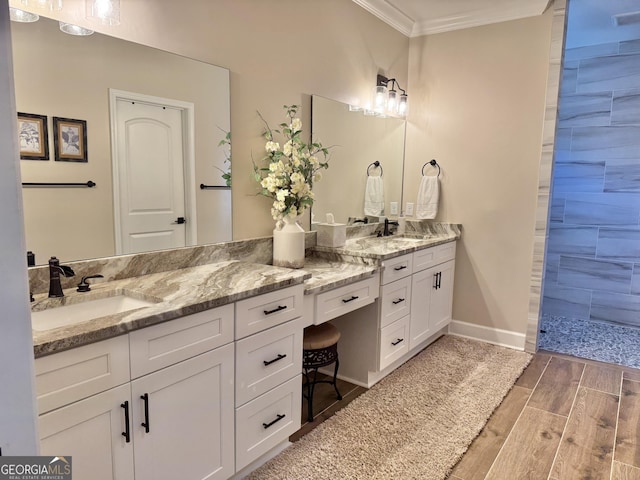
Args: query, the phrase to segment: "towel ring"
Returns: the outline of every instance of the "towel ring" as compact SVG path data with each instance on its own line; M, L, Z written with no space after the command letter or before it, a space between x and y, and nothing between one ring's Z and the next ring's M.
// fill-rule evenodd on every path
M428 165L434 166L438 168L438 172L437 176L439 177L440 173L441 173L441 169L439 165L434 158L432 160L424 164L422 168L422 176L424 176L424 168Z
M380 175L382 178L383 174L383 170L381 165L379 161L376 161L372 163L367 167L367 176L371 176L369 174L369 170L372 166L375 167L379 167L380 169Z

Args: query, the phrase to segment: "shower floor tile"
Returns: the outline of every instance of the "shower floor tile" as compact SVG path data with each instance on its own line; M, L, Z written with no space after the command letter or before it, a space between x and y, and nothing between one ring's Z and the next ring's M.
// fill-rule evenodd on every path
M640 368L640 328L596 322L586 320L550 315L543 315L540 324L540 332L538 338L538 348L550 351L598 361L638 368Z

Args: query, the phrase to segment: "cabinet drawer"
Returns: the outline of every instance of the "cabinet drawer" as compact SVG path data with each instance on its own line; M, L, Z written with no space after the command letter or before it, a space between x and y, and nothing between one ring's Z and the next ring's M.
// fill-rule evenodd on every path
M448 243L420 250L413 253L413 273L424 270L433 266L455 258L456 248L456 242L453 241Z
M447 243L436 246L436 264L442 263L446 261L451 260L455 258L456 250L456 241L451 242Z
M130 381L129 364L129 339L127 334L110 339L36 359L35 364L36 385L39 415L44 413Z
M411 275L413 271L412 258L413 260L413 254L407 254L387 260L382 262L383 270L381 284L384 285L399 279Z
M302 367L303 333L302 317L298 319L245 338L236 342L236 406L240 406L291 378L301 373Z
M379 274L375 273L371 278L359 281L355 283L334 289L317 295L315 309L314 324L320 324L362 307L373 302L378 297L379 285Z
M298 285L236 302L235 318L236 330L235 338L239 339L293 319L303 314L303 285Z
M380 349L379 370L382 370L399 358L408 352L409 346L409 316L405 316L399 320L381 329L380 344Z
M386 285L381 288L381 327L388 325L410 313L411 297L411 277L407 277Z
M131 377L136 378L203 353L233 341L234 315L234 308L231 304L183 317L160 324L131 332L130 337Z
M236 409L236 471L238 471L283 441L300 428L301 422L301 388L302 382L300 374L292 379L241 407Z

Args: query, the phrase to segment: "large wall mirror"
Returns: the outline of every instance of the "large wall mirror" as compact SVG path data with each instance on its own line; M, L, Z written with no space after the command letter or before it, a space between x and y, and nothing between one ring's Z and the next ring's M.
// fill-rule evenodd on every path
M399 118L389 117L384 118L364 115L361 111L350 111L349 105L313 94L312 99L312 134L314 141L320 141L325 146L332 146L330 154L329 168L322 171L322 179L313 185L315 198L313 208L314 222L324 222L328 213L332 213L337 223L347 223L349 217L364 218L365 191L368 175L377 176L382 172L384 207L384 216L393 217L399 213L402 202L402 184L404 159L405 121ZM369 165L377 161L382 169ZM393 209L394 203L398 210Z
M219 144L230 130L229 73L226 69L96 33L85 37L73 36L61 32L57 21L41 17L36 23L11 23L17 112L46 117L48 133L49 160L21 159L22 183L81 183L91 180L97 185L93 188L71 187L23 187L27 250L35 252L37 264L45 263L53 254L64 261L110 256L120 253L135 253L116 250L117 213L113 206L120 203L112 187L120 182L120 194L130 186L126 179L114 180L112 161L112 120L114 108L110 103L110 92L131 92L143 98L167 99L191 106L190 130L183 132L185 145L181 147L192 160L190 166L185 167L185 199L194 215L186 218L186 226L192 233L185 244L204 244L231 240L231 193L223 174L229 170L229 146ZM86 162L57 160L54 134L67 126L59 121L54 126L54 117L86 122ZM139 180L151 187L164 176L171 177L171 172L158 163L157 168L147 166L136 173ZM160 146L144 140L135 145L124 142L124 150L146 152L152 163ZM150 207L153 195L128 192L139 197L138 211L166 208L161 199L158 206ZM218 188L200 189L201 184ZM164 123L156 121L158 128L164 128Z

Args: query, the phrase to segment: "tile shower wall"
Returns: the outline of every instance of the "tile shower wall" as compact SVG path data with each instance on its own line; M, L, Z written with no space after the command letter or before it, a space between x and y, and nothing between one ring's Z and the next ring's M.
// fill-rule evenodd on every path
M547 315L611 322L640 326L640 40L635 40L566 50L559 106L558 128L555 148L554 171L542 312Z

